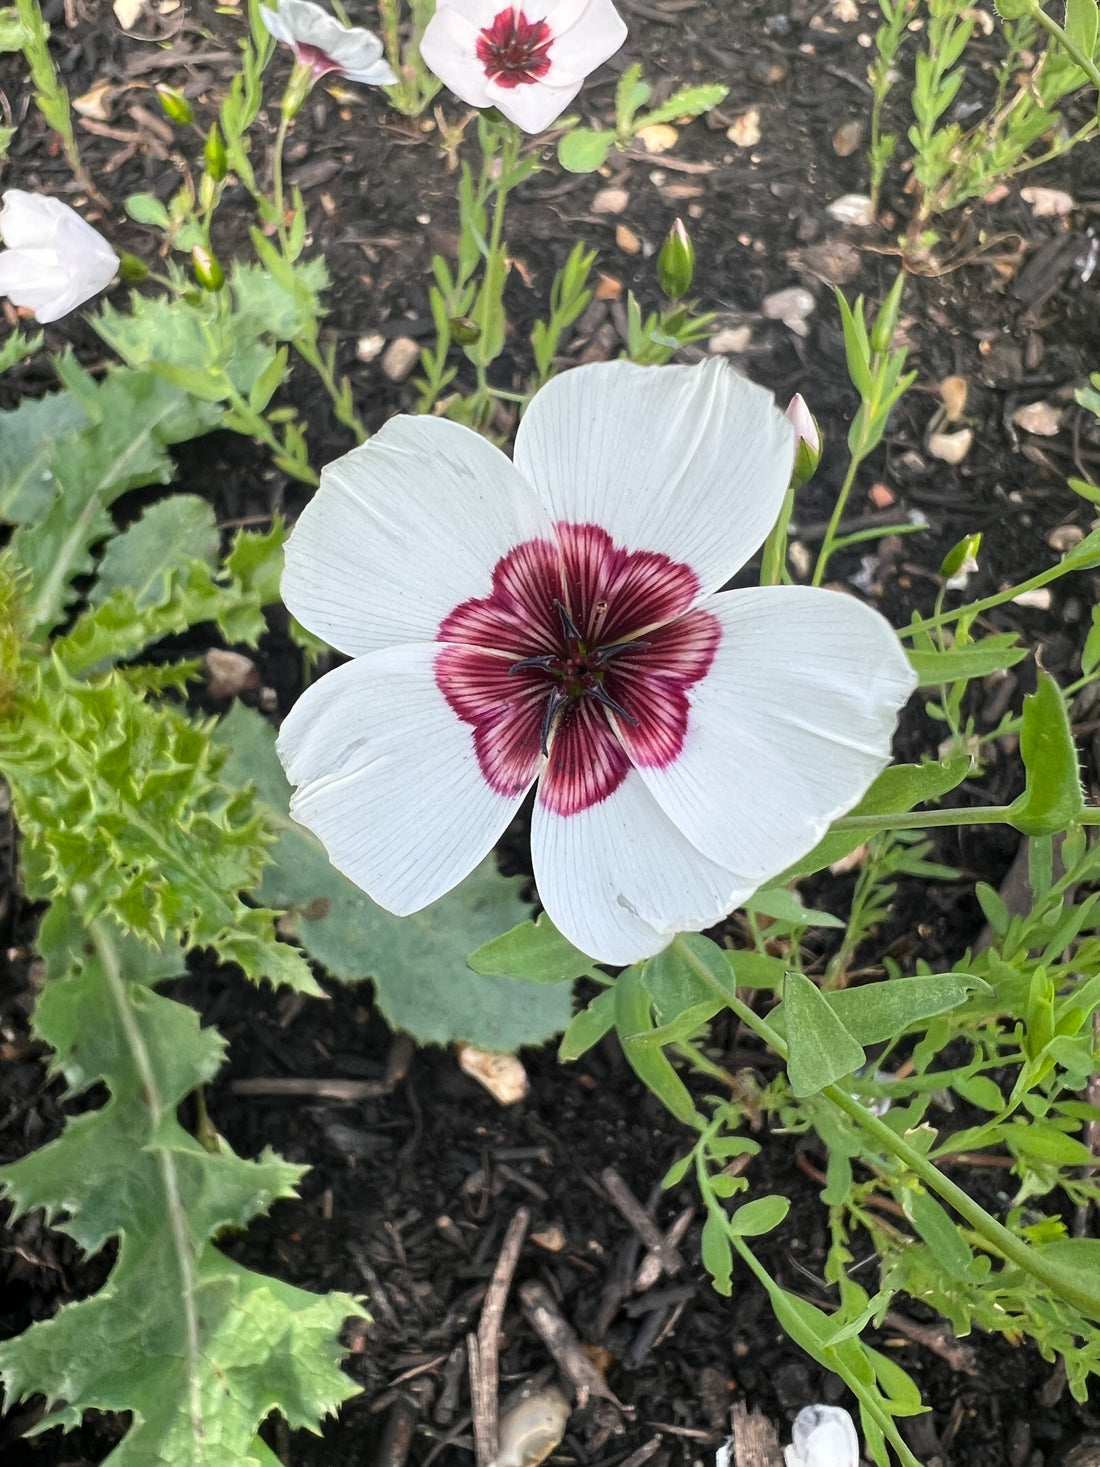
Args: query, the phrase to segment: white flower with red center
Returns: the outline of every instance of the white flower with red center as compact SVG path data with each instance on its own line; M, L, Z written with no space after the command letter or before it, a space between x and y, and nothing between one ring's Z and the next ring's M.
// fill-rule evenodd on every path
M259 13L267 30L278 40L292 47L297 63L309 71L311 84L328 74L337 74L351 81L380 86L396 84L397 78L383 54L383 42L368 29L344 26L335 17L311 0L278 0L274 8L262 3Z
M421 40L421 55L428 66L460 99L477 108L495 107L525 132L540 132L553 122L578 93L586 76L621 48L628 31L610 0L525 0L521 3L507 3L503 0L440 0Z
M814 845L834 818L850 809L888 761L896 714L916 682L893 631L877 613L842 593L795 587L718 590L762 542L780 508L790 475L795 433L768 395L716 358L698 367L641 368L623 362L579 367L552 380L531 402L518 431L513 461L472 431L443 419L396 417L370 442L329 466L288 542L283 598L301 623L353 658L308 689L282 725L278 750L293 785L292 814L320 837L335 865L391 912L412 913L448 891L485 857L537 782L532 821L533 865L540 898L555 924L576 945L602 962L629 963L659 951L678 931L706 929Z
M120 260L107 241L69 206L52 197L9 188L3 195L3 206L0 210L0 239L6 247L0 255L0 295L7 295L16 306L31 310L40 324L52 323L106 288L117 272Z

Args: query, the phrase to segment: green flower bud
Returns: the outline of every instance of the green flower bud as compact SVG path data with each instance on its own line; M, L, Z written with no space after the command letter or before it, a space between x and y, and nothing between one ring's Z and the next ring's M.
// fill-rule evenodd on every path
M162 109L169 120L179 125L190 125L194 120L194 112L190 103L182 93L164 84L158 83L156 90Z
M313 71L309 65L296 61L291 71L281 105L282 115L289 120L293 119L300 110L313 85L315 79Z
M226 176L228 167L227 160L227 152L221 132L216 121L211 124L204 146L204 161L206 173L214 182L221 182Z
M905 275L899 274L876 315L871 334L871 344L873 352L881 354L889 351L897 326L901 300L905 284Z
M479 325L469 317L450 317L448 324L451 338L454 343L463 346L472 345L480 339L481 329Z
M694 246L681 220L677 217L658 256L657 267L658 280L661 288L670 299L678 300L685 296L692 284L695 260Z
M207 291L214 292L221 290L225 282L224 274L220 265L212 253L197 244L192 250L193 272L198 283Z
M801 394L796 394L791 400L785 414L798 435L794 466L792 471L791 482L793 489L798 490L812 478L819 464L823 448L823 438L816 420L810 412Z
M148 277L150 272L144 261L131 253L123 252L119 259L119 273L122 280L127 283L136 283L144 280Z
M945 581L949 581L963 574L977 569L977 556L981 547L982 536L979 531L965 537L955 544L944 558L939 569L939 574Z

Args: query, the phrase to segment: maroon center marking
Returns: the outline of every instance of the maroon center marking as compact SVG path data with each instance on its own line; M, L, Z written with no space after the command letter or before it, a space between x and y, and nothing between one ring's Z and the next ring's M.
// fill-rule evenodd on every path
M535 82L550 70L549 50L553 39L546 20L528 21L524 13L510 6L497 14L491 26L481 31L476 44L477 56L484 66L489 79L507 89Z
M301 64L310 68L315 82L324 76L334 73L345 74L341 65L321 48L310 43L296 42L294 46L295 57Z
M620 786L632 766L664 768L680 754L686 735L690 704L687 691L710 670L721 635L719 623L708 612L690 609L700 586L691 568L655 552L622 550L598 525L558 523L557 542L532 540L518 546L496 564L489 596L462 602L441 624L436 639L447 644L435 659L435 681L454 712L472 727L475 752L485 781L498 793L512 798L527 788L541 771L540 800L556 814L572 815L599 803Z

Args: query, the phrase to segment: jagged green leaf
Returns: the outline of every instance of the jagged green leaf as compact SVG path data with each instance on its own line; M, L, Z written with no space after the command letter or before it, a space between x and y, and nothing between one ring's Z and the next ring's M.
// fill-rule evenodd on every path
M298 939L333 975L348 981L373 980L382 1012L393 1026L409 1031L422 1043L445 1043L461 1039L496 1052L545 1041L564 1029L570 1018L570 983L522 986L507 978L476 975L466 965L466 953L517 924L527 911L519 897L520 880L501 877L490 857L454 891L421 912L400 919L382 910L332 866L316 838L288 819L289 788L274 751L274 732L258 713L238 705L220 722L216 738L232 751L226 769L231 778L252 780L276 816L282 832L258 895L267 906L296 910Z

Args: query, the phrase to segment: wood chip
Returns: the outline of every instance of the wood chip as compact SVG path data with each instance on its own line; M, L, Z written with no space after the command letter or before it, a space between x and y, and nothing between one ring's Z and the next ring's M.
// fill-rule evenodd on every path
M943 378L939 386L939 392L947 423L953 424L959 421L965 411L968 397L968 382L966 378L954 375Z
M596 300L603 301L621 299L623 288L622 282L600 271L598 275L594 294Z
M1063 217L1071 212L1076 206L1075 201L1070 194L1062 190L1036 186L1030 186L1021 189L1021 198L1030 205L1033 216L1037 218L1050 217Z
M135 24L144 9L144 0L113 0L112 9L119 24L123 30L130 30Z
M463 1072L475 1079L503 1106L515 1105L529 1094L529 1082L523 1063L514 1055L488 1053L472 1045L462 1044L457 1047L458 1063Z
M519 1288L519 1296L525 1314L532 1327L543 1341L562 1373L574 1387L577 1409L583 1409L592 1396L608 1401L621 1410L625 1409L585 1353L576 1334L563 1317L549 1291L538 1280L528 1280Z
M615 231L615 240L619 250L630 256L634 256L640 253L642 246L639 238L630 227L620 222Z
M735 146L746 149L756 146L761 140L760 112L758 108L752 108L738 116L727 130L726 136Z
M635 134L635 139L640 140L647 153L657 155L668 152L675 146L678 140L677 128L665 123L656 123L641 128Z
M72 107L80 116L101 121L109 121L111 114L110 100L114 89L110 83L105 81L99 83L79 97L73 99Z
M928 450L932 457L952 465L957 465L965 460L973 444L973 431L967 427L954 432L933 432L928 435Z
M1051 437L1059 433L1062 426L1062 414L1060 409L1051 403L1040 401L1021 406L1013 414L1013 422L1021 430L1038 436Z
M752 338L752 328L746 325L724 328L713 336L708 345L709 352L713 354L740 354L747 350Z
M626 189L615 187L607 187L599 190L593 198L591 208L593 213L617 215L622 213L626 208L630 199L630 194Z

